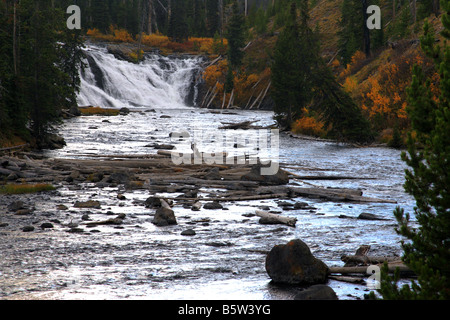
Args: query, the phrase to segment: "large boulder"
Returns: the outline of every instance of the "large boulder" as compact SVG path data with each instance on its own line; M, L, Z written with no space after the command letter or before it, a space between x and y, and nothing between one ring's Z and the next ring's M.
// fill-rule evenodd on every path
M326 264L313 256L308 246L302 241L297 239L289 242L287 244L274 246L268 254L266 258L266 270L271 279L276 283L301 285L326 283L328 268Z
M248 181L254 181L258 182L262 185L284 185L289 182L289 178L287 173L283 169L278 169L277 173L272 175L265 175L261 174L263 166L261 164L257 164L252 166L251 171L241 177L241 180Z
M175 215L173 210L170 209L165 207L161 207L157 209L153 220L152 223L158 226L176 225L177 223Z

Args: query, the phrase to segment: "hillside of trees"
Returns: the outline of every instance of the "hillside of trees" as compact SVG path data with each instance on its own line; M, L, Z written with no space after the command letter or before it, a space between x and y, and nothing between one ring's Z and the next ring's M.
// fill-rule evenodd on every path
M0 70L0 124L4 141L11 141L13 137L19 137L19 142L34 137L43 142L51 131L51 124L58 120L62 109L74 106L79 83L77 70L80 66L80 45L86 37L94 40L137 43L150 47L159 47L162 53L181 52L208 55L214 63L204 70L205 93L208 98L203 107L222 108L273 109L280 126L298 133L366 143L376 141L399 147L404 145L410 122L406 109L406 89L411 82L413 64L421 65L426 75L432 79L430 86L436 100L439 93L439 75L430 58L423 54L418 40L422 32L424 21L429 20L437 37L441 27L439 0L412 1L406 0L310 0L184 0L101 0L21 1L1 0L0 5ZM366 30L364 8L372 4L378 5L382 12L382 30ZM81 7L82 30L68 30L65 26L67 15L64 10L73 3ZM295 84L301 76L305 89L302 93ZM292 42L310 53L301 55ZM142 53L139 49L132 58L138 62ZM52 82L47 79L59 79Z

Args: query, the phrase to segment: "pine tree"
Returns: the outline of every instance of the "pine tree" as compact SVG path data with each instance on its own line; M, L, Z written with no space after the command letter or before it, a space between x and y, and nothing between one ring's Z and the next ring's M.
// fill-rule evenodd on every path
M108 5L108 1L106 0L97 0L92 2L91 13L92 11L92 21L94 21L94 25L93 26L97 28L101 31L106 33L109 29L110 24L111 24L109 7Z
M187 41L189 36L188 31L188 27L186 19L187 19L185 7L185 4L183 0L172 0L171 4L169 21L168 32L168 37L173 41L181 43Z
M330 135L334 138L344 141L368 142L373 139L368 121L363 116L360 109L337 81L331 70L326 64L320 55L320 48L317 35L313 33L309 26L308 0L300 0L299 5L300 18L297 24L297 12L295 3L292 3L289 18L286 26L279 36L274 52L272 70L272 96L275 102L275 111L278 122L283 126L289 128L293 121L301 116L305 107L318 113L327 127L331 127Z
M341 9L341 18L340 23L341 29L339 33L339 46L340 54L343 60L344 64L350 63L352 55L358 50L361 50L363 46L363 34L364 30L363 28L364 22L362 12L363 9L361 0L344 0Z
M241 66L244 54L243 49L245 45L244 28L244 16L240 13L237 0L233 0L232 10L233 10L228 27L227 32L228 48L229 46L228 55L228 60L233 68L237 68Z
M343 60L344 64L349 64L354 53L359 50L365 52L368 57L370 55L372 50L383 45L383 29L379 30L378 29L370 30L367 27L367 7L371 5L379 5L380 0L344 0L341 9L341 14L339 37L338 46L340 54Z
M46 137L51 130L52 123L59 119L59 113L61 108L76 104L76 91L79 85L78 63L81 59L81 36L80 31L69 31L66 26L66 13L51 2L44 0L21 0L19 5L14 9L14 1L5 1L0 4L0 116L1 133L18 135L40 147L45 146ZM5 18L9 15L14 16L14 19ZM17 32L11 32L15 25Z
M219 1L217 0L206 0L206 18L207 34L209 37L213 37L216 32L220 31L220 26L219 5Z
M408 152L402 153L402 158L409 167L405 172L406 177L405 190L415 198L416 204L414 212L416 219L416 225L411 225L410 215L399 207L393 212L399 224L397 232L408 240L402 244L404 252L403 260L415 273L418 277L417 281L399 288L397 284L398 272L393 279L387 275L386 268L382 273L381 294L386 299L450 299L450 293L450 222L450 197L449 193L450 177L450 47L446 42L442 49L436 45L434 39L434 32L427 21L424 28L425 33L421 40L421 45L425 53L431 57L435 62L440 75L440 94L438 102L433 101L430 90L430 79L426 79L420 67L414 66L413 79L408 91L408 112L410 116L412 132L408 136ZM443 35L450 40L450 0L442 0L441 4L445 13L442 19L444 26Z
M300 116L303 109L309 101L308 97L304 96L310 92L310 87L306 87L302 81L309 73L302 73L302 66L306 68L307 64L302 62L302 53L308 53L300 39L300 33L297 21L297 6L292 2L288 20L285 27L278 37L274 51L273 58L273 63L271 67L272 91L272 97L275 103L274 110L278 123L284 127L289 128L294 120Z

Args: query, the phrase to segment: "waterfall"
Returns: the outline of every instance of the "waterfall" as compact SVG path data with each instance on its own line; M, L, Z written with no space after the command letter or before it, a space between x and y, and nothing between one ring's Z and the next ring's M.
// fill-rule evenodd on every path
M86 67L81 72L81 87L77 98L79 106L97 106L110 108L139 107L169 109L185 108L196 105L196 99L197 91L194 78L200 69L201 57L167 57L156 54L147 54L144 60L138 64L118 59L104 48L93 46L88 46L85 51L86 58L84 62Z

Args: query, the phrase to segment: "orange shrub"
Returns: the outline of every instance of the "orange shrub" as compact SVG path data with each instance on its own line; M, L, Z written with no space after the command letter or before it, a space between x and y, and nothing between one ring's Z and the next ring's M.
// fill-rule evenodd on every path
M366 60L366 54L361 51L356 51L353 56L352 55L351 61L346 67L344 71L343 70L339 76L339 77L343 79L344 78L355 72L355 70L360 68L365 60Z
M133 42L134 40L130 33L127 30L123 29L117 28L114 26L110 26L110 32L114 37L114 41L119 42Z
M324 128L324 123L311 116L304 116L293 123L292 127L292 131L295 133L315 136L320 137L324 136L326 132Z
M161 33L154 33L149 35L147 34L143 34L142 39L142 43L145 45L152 47L157 47L161 48L162 47L166 47L167 45L170 41L168 37L160 34Z

